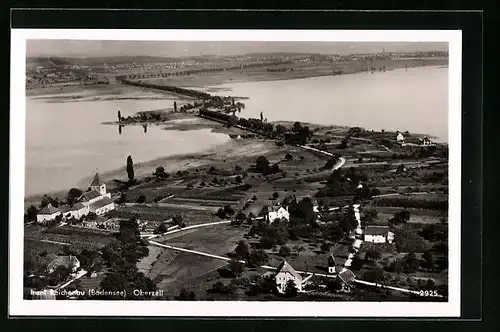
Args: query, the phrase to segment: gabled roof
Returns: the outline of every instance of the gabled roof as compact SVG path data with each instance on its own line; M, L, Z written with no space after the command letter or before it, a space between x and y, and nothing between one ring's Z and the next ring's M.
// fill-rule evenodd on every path
M367 226L364 232L365 235L387 235L389 231L389 226Z
M354 281L355 277L354 273L350 270L348 269L346 269L340 273L339 274L339 278L345 283L351 283Z
M85 205L83 203L79 202L77 203L73 206L74 211L75 210L79 210L85 208Z
M63 213L68 212L73 210L75 209L70 206L66 204L61 206L58 209Z
M284 260L283 261L277 268L276 274L282 273L286 273L287 272L291 274L295 277L300 280L302 280L302 278L299 273L295 270L293 268L289 263Z
M114 201L107 197L103 197L103 198L97 201L90 204L90 208L94 209L98 209L102 207L106 206L112 203Z
M98 172L97 171L90 185L91 187L94 186L100 186L101 184Z
M60 212L60 210L54 207L49 203L49 204L40 211L37 213L40 214L51 215L55 213Z
M86 192L81 195L79 199L79 200L84 201L88 201L92 199L94 199L101 196L101 193L96 190L93 190Z

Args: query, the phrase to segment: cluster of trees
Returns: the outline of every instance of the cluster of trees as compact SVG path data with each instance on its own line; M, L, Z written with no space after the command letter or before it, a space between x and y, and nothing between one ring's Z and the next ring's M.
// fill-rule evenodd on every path
M278 164L275 164L271 165L268 159L264 156L259 156L256 160L255 167L256 171L261 173L265 175L275 174L280 172L280 168L279 168Z
M274 126L271 124L259 119L253 118L239 118L237 122L238 125L242 127L246 128L254 132L256 132L262 135L267 136L273 137Z
M419 271L422 264L418 258L416 257L415 253L411 252L411 253L406 254L403 258L392 261L389 265L384 268L389 272L402 273L413 273ZM423 256L424 260L423 261L423 266L432 269L434 266L432 253L430 251L426 251Z
M237 124L238 124L238 117L234 115L231 115L220 112L212 111L205 109L200 109L199 111L199 115L205 117L216 120L220 121L227 124L229 126L233 126Z
M287 222L280 220L275 220L272 224L268 224L263 221L259 221L256 225L252 226L248 234L249 236L253 236L257 235L261 237L259 244L261 248L266 249L270 249L277 245L283 245L287 243L290 237Z
M120 226L120 230L117 236L117 240L112 242L101 249L102 257L107 264L109 269L101 283L101 288L106 291L126 291L128 300L134 297L133 292L134 289L140 289L144 291L156 291L156 286L154 282L137 269L136 265L138 261L149 254L146 241L141 239L138 224L135 219L131 219L121 221ZM118 297L109 296L105 296L106 299L118 299Z
M121 80L121 82L129 85L150 88L157 89L171 92L183 95L200 99L207 99L209 100L213 98L211 95L205 92L189 89L174 86L170 86L150 83L133 81L121 78L117 78Z
M395 235L395 241L396 247L399 252L413 252L417 253L421 252L422 253L426 251L430 248L430 243L418 234L418 232L410 227L403 226L401 229L398 229Z
M162 166L158 167L157 167L153 173L153 176L160 180L165 179L169 177L169 174L166 172L165 171L164 167L160 167Z
M300 122L295 122L293 126L291 131L287 132L284 135L286 144L297 144L302 145L306 144L313 134L309 127L307 126L302 126Z
M362 199L370 198L379 192L374 189L370 188L367 183L368 178L365 173L357 171L354 167L351 167L346 171L339 169L333 171L328 178L325 187L320 189L316 195L318 197L332 197L356 195L357 198ZM358 183L363 182L362 188L358 190Z
M234 215L235 213L234 209L229 205L225 205L217 211L216 214L219 218L223 219Z
M238 244L235 249L235 259L242 260L246 261L248 266L253 267L257 267L262 265L266 263L268 259L268 256L264 250L254 248L251 250L245 241L241 240Z

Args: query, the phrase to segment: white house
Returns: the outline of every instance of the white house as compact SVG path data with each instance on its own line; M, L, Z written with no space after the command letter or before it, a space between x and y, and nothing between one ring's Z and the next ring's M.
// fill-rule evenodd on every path
M85 206L83 203L79 202L73 206L73 210L72 210L74 217L78 219L89 214L90 211L88 206Z
M267 211L266 219L269 223L273 223L276 220L285 219L289 222L290 218L287 205L286 207L281 206L277 205L279 206L273 206L268 208L268 213Z
M397 143L398 142L403 143L405 139L404 135L400 132L398 130L396 138Z
M367 226L364 232L364 241L368 242L377 243L392 243L394 239L394 233L390 232L389 230L389 226Z
M299 273L295 271L291 265L284 260L278 267L275 275L275 279L278 291L281 293L285 293L286 286L289 280L293 281L298 291L302 291L302 278Z
M57 216L61 215L61 211L57 208L53 207L50 203L40 211L37 214L37 222L41 222L48 221L56 219Z
M426 146L430 146L434 143L426 136L424 138L420 139L421 145Z
M100 174L96 173L90 185L90 190L84 193L79 197L77 207L79 216L86 215L90 212L100 215L115 209L115 205L111 198L111 194L106 192L106 185L100 181L99 175Z
M107 197L103 197L103 198L93 203L89 204L88 209L89 207L89 210L97 215L101 215L106 213L115 209L115 205L113 201L109 198Z

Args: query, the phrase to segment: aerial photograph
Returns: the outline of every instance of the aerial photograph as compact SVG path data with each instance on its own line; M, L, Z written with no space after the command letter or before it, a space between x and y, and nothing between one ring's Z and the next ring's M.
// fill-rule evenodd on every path
M449 44L444 42L147 41L32 39L26 42L26 82L23 295L24 300L288 301L448 302L448 174Z

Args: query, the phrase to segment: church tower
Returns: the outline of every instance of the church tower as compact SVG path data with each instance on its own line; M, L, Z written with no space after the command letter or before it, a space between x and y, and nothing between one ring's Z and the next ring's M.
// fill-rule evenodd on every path
M328 259L328 273L332 274L336 273L336 261L333 255L334 254L330 254L330 255Z
M95 190L99 192L102 196L105 195L106 195L106 185L103 183L101 183L98 172L97 171L90 185L91 190Z

